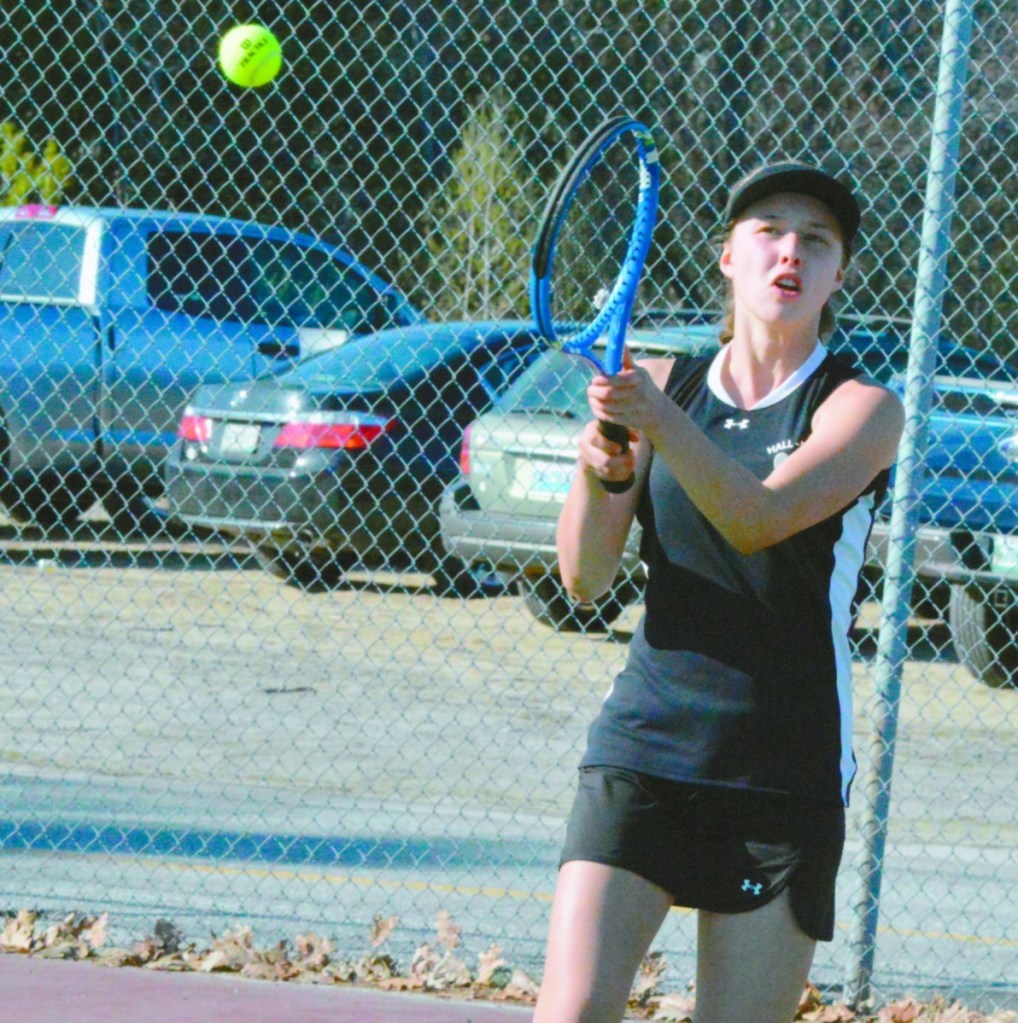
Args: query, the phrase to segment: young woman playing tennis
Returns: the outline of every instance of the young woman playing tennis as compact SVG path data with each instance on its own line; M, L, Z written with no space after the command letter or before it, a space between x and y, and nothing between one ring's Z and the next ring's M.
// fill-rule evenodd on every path
M851 745L850 610L874 513L883 495L904 422L898 397L827 352L819 338L833 325L829 301L840 290L861 210L849 188L816 167L788 163L765 166L741 181L729 196L720 265L731 294L722 350L714 356L648 360L592 382L587 393L594 418L628 426L633 446L624 454L590 423L581 436L577 472L558 525L559 567L570 594L588 602L611 587L634 515L643 526L642 557L648 568L645 613L633 637L627 659L591 728L564 848L535 1023L615 1023L622 1019L633 977L671 905L698 909L696 1023L787 1023L793 1018L819 940L832 939L835 879L844 842L844 809L855 768ZM635 471L637 484L625 494L607 494L600 481L625 479Z

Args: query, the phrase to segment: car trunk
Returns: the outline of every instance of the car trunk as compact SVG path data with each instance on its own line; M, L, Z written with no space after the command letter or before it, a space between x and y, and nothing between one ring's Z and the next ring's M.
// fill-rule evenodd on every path
M583 422L568 415L548 413L501 414L490 414L479 419L471 429L468 441L472 488L480 507L487 512L512 515L556 517L572 479L576 461L576 439Z

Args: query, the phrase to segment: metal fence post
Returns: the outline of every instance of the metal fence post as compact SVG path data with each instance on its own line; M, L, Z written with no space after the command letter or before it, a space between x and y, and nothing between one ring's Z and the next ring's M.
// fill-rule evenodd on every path
M973 21L974 0L948 0L945 12L931 144L905 393L906 423L897 465L876 664L876 703L864 805L860 825L862 844L857 863L858 883L845 988L846 1003L855 1007L870 1000L886 839L903 667L907 653L907 626L914 575L913 561L918 502L926 451L926 423L932 392L945 286L965 90Z

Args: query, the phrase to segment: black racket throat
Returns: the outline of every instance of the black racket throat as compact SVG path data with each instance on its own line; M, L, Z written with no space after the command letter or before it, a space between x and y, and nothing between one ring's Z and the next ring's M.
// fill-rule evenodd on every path
M629 429L622 425L603 421L599 421L599 430L605 438L619 445L623 453L629 449ZM632 473L627 479L619 481L603 480L601 482L603 488L607 493L618 494L627 492L633 485L635 477Z
M543 278L549 273L554 239L561 220L568 206L568 200L576 188L577 180L586 172L589 161L620 126L631 122L629 117L621 115L609 118L587 137L575 152L553 189L545 214L539 227L533 253L533 269L537 276Z

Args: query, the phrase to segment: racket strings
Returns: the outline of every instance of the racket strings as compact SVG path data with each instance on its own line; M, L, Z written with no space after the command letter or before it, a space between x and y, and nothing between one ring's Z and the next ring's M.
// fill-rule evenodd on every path
M551 310L557 334L565 340L582 330L615 295L633 233L641 190L646 187L646 174L631 138L623 135L600 152L577 187L564 214L558 231L550 276Z

